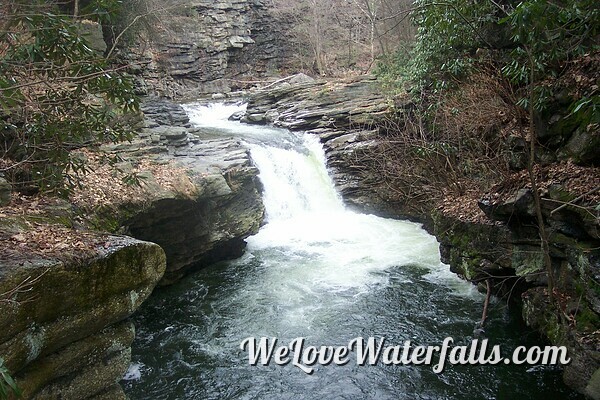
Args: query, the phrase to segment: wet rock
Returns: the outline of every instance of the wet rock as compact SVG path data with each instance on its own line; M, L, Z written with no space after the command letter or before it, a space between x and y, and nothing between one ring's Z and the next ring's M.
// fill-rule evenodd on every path
M584 334L581 332L582 328L572 329L560 324L554 308L550 303L544 288L534 288L527 291L522 295L523 303L523 318L529 326L541 332L550 339L553 344L567 347L569 357L571 361L564 369L563 378L566 384L581 392L593 398L598 398L598 368L600 368L600 360L594 340L585 339L591 331ZM582 302L578 308L582 314L586 307Z
M240 111L233 113L228 119L231 121L240 121L245 114L245 111Z
M133 324L129 322L122 322L104 329L97 334L78 341L31 364L16 377L25 399L33 397L37 399L74 398L83 399L94 398L110 391L112 399L125 398L123 391L117 383L128 369L131 357L131 345L135 337Z
M257 124L266 122L265 121L265 115L260 113L256 113L254 114L248 114L246 117L246 121L249 123L255 123Z

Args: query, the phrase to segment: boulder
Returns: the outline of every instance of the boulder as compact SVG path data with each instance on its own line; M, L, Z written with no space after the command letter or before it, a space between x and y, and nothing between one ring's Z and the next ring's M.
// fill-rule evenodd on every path
M107 49L107 45L104 39L102 28L102 24L88 20L82 20L79 24L78 28L81 36L85 38L92 49L100 54L104 54Z
M481 199L478 203L480 208L491 220L509 222L516 218L524 218L529 219L535 217L534 203L533 194L530 189L519 189L515 194L507 199L497 202L486 199Z
M228 119L231 121L240 121L243 116L244 116L245 112L246 111L240 111L233 113Z
M135 334L133 324L129 322L121 322L105 329L97 334L78 341L30 365L16 377L25 399L34 397L38 399L74 398L81 399L94 398L107 392L111 392L112 399L125 398L122 388L117 384L129 367L131 355L131 347Z
M600 146L600 130L597 128L586 131L580 129L575 132L565 146L565 153L577 163L583 165L596 164L600 164L600 153L598 149Z
M20 251L16 257L11 253L0 260L0 323L3 328L0 332L0 356L22 390L25 398L55 398L59 397L85 399L112 388L113 391L129 365L133 330L131 324L121 322L132 314L150 294L164 273L166 265L164 252L158 245L120 236L98 236L97 241L103 244L84 259L58 259Z
M150 117L156 124L143 130L136 141L115 146L105 146L106 150L133 165L147 165L146 170L136 173L143 183L136 201L124 201L101 206L99 211L92 213L95 226L99 229L107 229L159 244L167 254L167 270L160 284L170 284L187 274L212 263L241 256L245 247L245 238L256 233L263 222L264 214L258 171L251 162L249 150L238 140L215 135L207 130L170 125L173 117L185 112L179 105L163 100L154 99L143 108L151 110Z

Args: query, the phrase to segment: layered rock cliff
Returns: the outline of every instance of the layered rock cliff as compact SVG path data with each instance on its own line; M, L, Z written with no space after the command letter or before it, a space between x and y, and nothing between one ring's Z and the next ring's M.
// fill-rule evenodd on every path
M550 258L553 271L553 294L549 295L548 276L540 243L540 235L537 227L532 191L526 188L512 191L494 200L482 199L480 206L489 218L479 223L459 221L455 218L437 214L435 218L435 233L439 240L442 260L450 265L453 271L471 281L480 284L488 280L495 293L518 302L521 307L524 321L550 340L553 344L567 346L572 362L565 367L563 376L565 383L594 399L600 398L600 358L598 351L600 340L600 293L598 284L600 267L600 224L597 216L579 205L566 203L576 198L575 194L567 189L567 185L556 182L542 192L543 218L550 232L549 239Z
M188 0L168 14L161 23L167 28L154 38L143 54L137 54L136 49L131 49L129 56L138 65L134 70L145 78L144 91L170 97L184 97L189 98L208 93L226 92L246 85L245 81L275 73L285 62L287 51L284 37L281 33L281 24L272 13L271 0Z
M158 158L161 162L170 161L187 172L195 188L191 197L187 200L163 198L141 212L130 216L122 223L128 233L134 237L159 243L167 253L167 269L163 283L175 280L192 270L223 260L236 258L242 255L245 245L244 239L257 232L264 218L264 208L257 168L252 163L249 151L239 140L214 136L210 132L191 128L184 137L179 137L176 143L168 142L162 146L169 150ZM174 123L156 126L151 122L141 136L152 139L173 138L173 132L185 133ZM148 102L144 111L151 121L158 122L165 115L164 111L155 112L153 103ZM180 106L163 102L179 113L185 112ZM189 126L187 115L180 125Z
M125 397L118 383L129 366L134 327L126 320L151 293L157 284L168 284L197 269L212 263L241 256L245 245L244 239L258 231L264 215L258 171L251 163L248 150L238 141L213 135L191 127L185 111L178 105L155 99L145 101L146 124L134 141L104 147L103 155L91 150L80 151L76 156L87 159L90 171L81 182L82 186L72 191L69 201L49 198L23 198L13 195L11 201L0 209L0 323L4 328L0 334L0 367L7 368L15 378L25 398L119 399ZM107 157L114 160L112 166L101 161Z
M100 229L123 233L139 239L157 243L165 250L167 257L167 269L161 284L172 283L191 271L216 262L241 256L245 247L244 239L257 232L263 220L264 213L257 167L252 164L248 149L238 140L216 136L199 129L192 128L187 115L181 106L164 100L148 99L143 107L146 118L145 126L134 141L104 148L108 153L121 159L118 167L139 177L140 186L128 199L126 190L117 193L108 189L97 194L93 189L97 173L86 176L87 189L75 193L76 203L83 209L93 211L90 222ZM90 207L89 199L105 199ZM113 188L116 183L103 186Z

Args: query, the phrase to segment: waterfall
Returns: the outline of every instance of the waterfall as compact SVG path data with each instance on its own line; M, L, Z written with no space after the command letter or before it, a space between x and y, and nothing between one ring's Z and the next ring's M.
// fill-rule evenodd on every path
M312 345L344 345L357 336L384 336L394 344L409 339L418 344L440 344L447 336L468 340L481 314L482 296L470 285L449 272L449 267L441 263L437 241L417 224L358 213L345 208L328 174L323 149L317 137L264 126L251 126L227 120L230 114L244 108L239 105L207 104L187 104L186 108L194 125L200 129L202 135L232 136L247 143L263 184L266 221L257 234L247 239L247 250L241 259L208 267L195 276L163 290L151 298L140 315L135 316L139 329L126 387L131 399L160 398L260 399L367 398L389 399L408 398L446 399L451 398L494 398L501 392L509 399L538 386L538 395L529 398L545 399L544 386L552 393L556 379L550 374L542 381L519 366L449 368L441 375L434 374L429 366L359 366L355 364L318 367L313 375L307 375L291 365L252 366L238 346L247 337L276 337L283 345L300 336ZM496 341L513 348L523 343L521 335L498 308L491 308L487 334Z
M304 152L294 149L284 149L259 145L252 146L251 154L253 159L260 171L260 178L265 189L263 199L267 212L267 218L269 222L320 214L324 216L329 213L337 213L343 210L342 202L335 190L325 167L325 156L316 136L304 136L303 141Z
M270 127L249 125L227 120L231 114L244 110L245 105L214 103L208 105L190 104L185 106L193 124L201 128L208 128L240 138L248 143L253 161L259 169L259 176L264 188L263 200L266 210L266 224L257 235L248 238L248 255L262 252L270 255L262 262L276 265L270 273L276 275L283 264L286 276L281 276L282 282L273 283L284 287L294 284L292 277L316 285L311 290L320 287L337 290L350 287L363 288L385 280L385 275L376 273L390 268L410 264L427 268L431 279L439 283L449 284L464 294L474 294L472 286L458 279L440 261L437 241L417 224L357 213L346 209L327 170L324 150L317 136Z

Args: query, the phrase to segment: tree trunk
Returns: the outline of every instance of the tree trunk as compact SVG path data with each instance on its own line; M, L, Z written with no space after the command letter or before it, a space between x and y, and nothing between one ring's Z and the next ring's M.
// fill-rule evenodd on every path
M543 216L540 193L535 172L535 159L537 139L537 135L535 123L535 65L530 47L526 47L529 60L530 75L529 88L529 119L530 141L528 164L527 168L534 199L534 204L541 245L542 256L547 274L548 284L548 292L551 303L554 301L555 278L550 254L549 241L549 236L545 224Z

